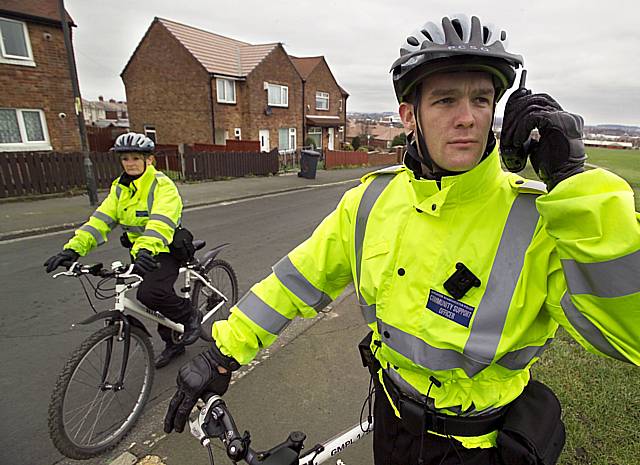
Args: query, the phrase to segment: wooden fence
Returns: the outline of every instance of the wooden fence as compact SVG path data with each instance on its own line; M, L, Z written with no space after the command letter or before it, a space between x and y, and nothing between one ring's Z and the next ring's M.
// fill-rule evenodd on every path
M325 157L325 168L330 169L339 167L360 165L375 166L394 165L402 162L402 150L397 150L394 152L375 152L371 153L352 151L327 151Z
M0 198L15 197L44 194L63 193L85 188L86 184L84 166L84 157L81 153L33 152L0 152ZM165 147L156 154L156 167L174 179L190 181L210 180L228 177L240 177L252 174L259 175L275 174L279 171L278 151L274 150L268 153L252 152L199 152L187 151L181 160L179 153ZM103 153L91 152L90 156L98 189L107 189L122 170L117 154L110 152Z
M184 154L184 174L186 180L205 180L216 179L226 177L243 177L251 174L256 175L261 175L276 174L279 170L279 162L277 149L267 153L251 152L188 152Z
M1 152L0 157L0 198L9 197L17 197L38 194L48 194L66 192L86 185L84 170L84 158L82 153L32 152ZM114 179L121 171L116 153L90 153L98 188L108 188Z

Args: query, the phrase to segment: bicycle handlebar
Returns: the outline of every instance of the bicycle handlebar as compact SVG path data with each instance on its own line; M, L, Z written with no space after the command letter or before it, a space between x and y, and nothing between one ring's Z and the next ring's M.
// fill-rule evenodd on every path
M298 462L306 435L298 431L290 433L288 438L280 444L267 451L261 452L254 451L250 446L251 441L249 432L245 431L243 435L239 433L234 420L226 405L220 396L213 395L207 399L205 405L200 410L197 416L189 418L189 422L191 434L197 438L203 446L209 446L211 438L219 438L225 446L228 457L234 462L244 461L250 465L294 465Z
M136 265L123 265L120 261L113 262L111 270L104 268L102 263L98 263L91 265L86 265L79 262L72 262L68 261L61 264L68 269L67 271L59 272L54 274L52 278L56 278L60 276L67 276L78 277L82 275L89 274L93 276L105 278L132 278L141 282L143 277L133 272Z

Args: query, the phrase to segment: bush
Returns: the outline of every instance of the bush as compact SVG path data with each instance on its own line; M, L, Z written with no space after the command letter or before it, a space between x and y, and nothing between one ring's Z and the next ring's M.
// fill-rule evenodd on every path
M317 148L316 143L314 139L310 137L306 137L304 145L307 147L311 146L314 150L315 149Z
M352 139L352 145L354 150L357 150L361 145L361 141L358 135Z
M346 151L354 151L354 147L350 144L348 143L344 143L343 146L343 150Z
M369 151L368 147L364 146L360 146L357 150L359 152L367 152Z
M391 146L406 145L406 135L405 133L401 133L394 137L391 143Z

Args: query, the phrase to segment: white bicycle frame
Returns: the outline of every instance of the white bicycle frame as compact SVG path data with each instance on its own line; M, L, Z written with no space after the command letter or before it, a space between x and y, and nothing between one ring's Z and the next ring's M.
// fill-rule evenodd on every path
M298 463L300 465L319 465L339 454L373 431L373 418L371 422L365 421L358 423L321 444L321 452L315 447L300 457ZM203 431L202 426L206 422L206 417L214 402L221 399L218 395L211 396L200 411L196 418L189 418L190 433L198 439L203 446L209 446L210 440ZM338 464L346 465L339 459Z
M133 278L138 280L130 283L116 283L115 290L115 299L114 310L124 313L130 312L142 317L153 321L180 333L184 333L184 328L182 324L174 322L155 310L148 308L137 301L126 296L127 292L139 286L143 279L140 275L133 273L133 264L124 273L120 273L117 278ZM184 274L185 291L183 295L186 299L191 297L191 286L194 280L199 280L207 287L220 296L223 300L210 310L203 318L201 323L205 322L222 306L229 300L225 296L213 286L199 273L189 266L179 268L179 274ZM74 271L78 264L74 263L67 271L54 274L53 278L63 275L68 276L75 276ZM116 261L111 264L111 269L115 270L123 266L121 262Z

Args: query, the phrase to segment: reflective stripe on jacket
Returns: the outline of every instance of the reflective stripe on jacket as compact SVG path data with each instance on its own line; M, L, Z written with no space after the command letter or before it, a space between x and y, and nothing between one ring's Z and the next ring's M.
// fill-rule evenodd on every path
M144 248L155 254L169 251L168 245L172 242L175 229L179 225L182 211L182 200L174 183L165 175L149 165L142 176L131 182L128 186L119 183L120 177L114 181L108 195L86 223L77 230L74 236L64 247L73 249L84 257L91 249L106 242L108 233L119 223L133 244L132 253L135 257L138 250Z
M501 171L497 150L472 170L457 176L443 178L440 187L433 181L415 178L405 167L374 173L363 178L363 184L347 192L334 212L321 223L312 236L275 265L272 274L253 287L238 303L228 321L215 323L212 334L223 352L247 364L260 348L267 347L295 316L310 317L342 292L348 283L355 280L359 303L366 321L382 345L375 355L391 378L409 395L424 396L434 375L442 384L430 388L435 408L451 414L474 415L502 407L517 397L529 380L529 369L551 342L560 324L588 351L640 365L640 222L634 210L633 192L626 182L605 170L594 170L570 177L546 195L541 184ZM458 261L467 266L481 281L456 302L444 288L445 281L455 272ZM462 439L466 447L487 447L494 444L494 436Z

